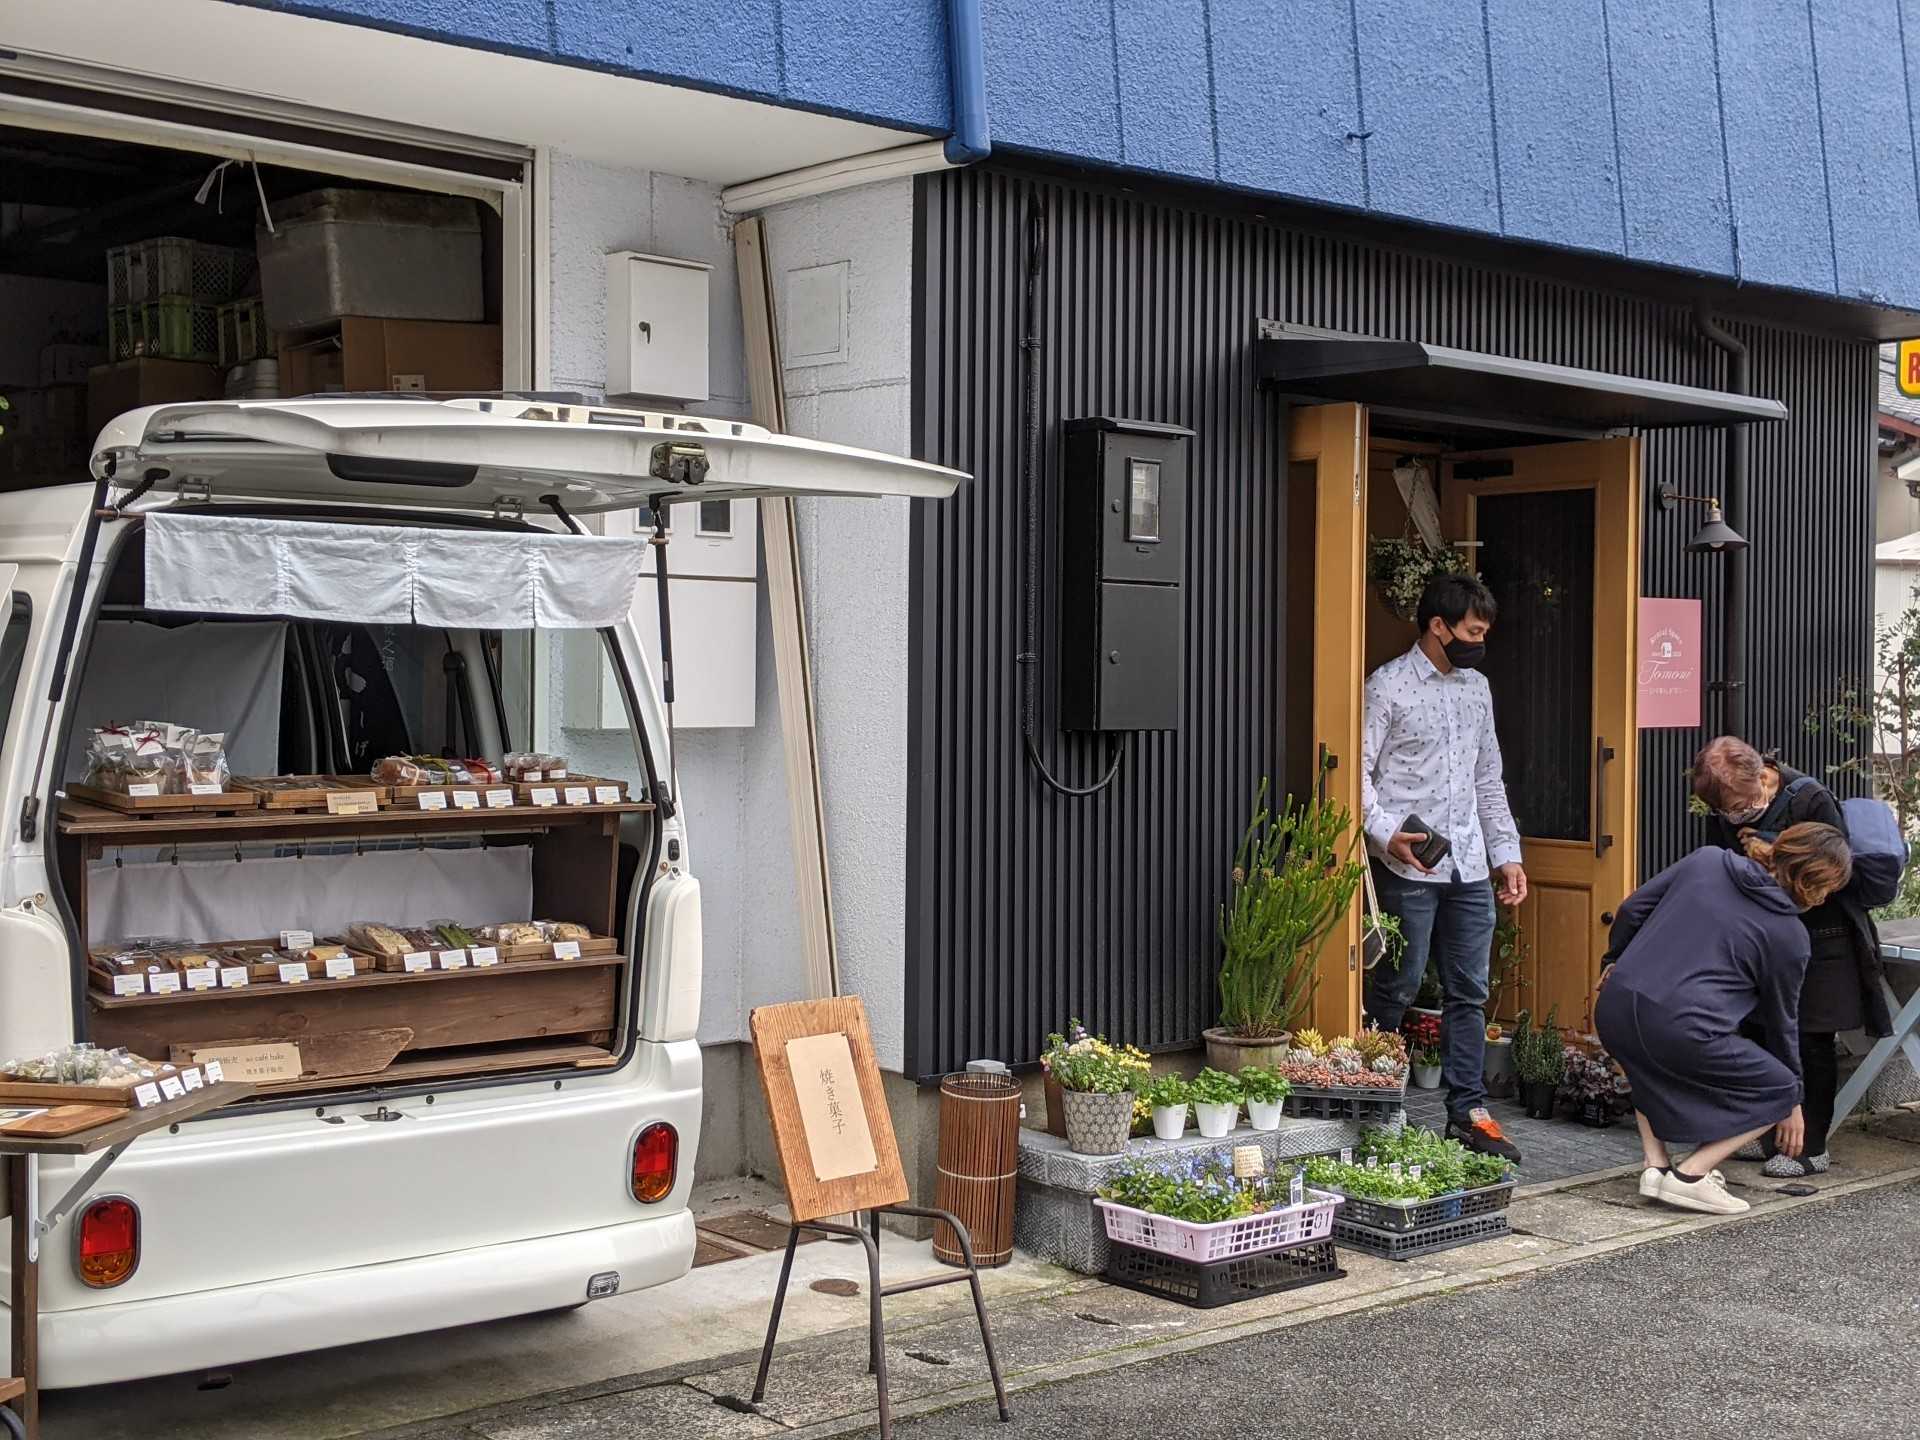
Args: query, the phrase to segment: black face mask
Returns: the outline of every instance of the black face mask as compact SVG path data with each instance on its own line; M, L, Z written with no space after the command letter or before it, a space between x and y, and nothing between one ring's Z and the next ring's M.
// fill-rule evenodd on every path
M1478 668L1485 658L1487 648L1484 643L1470 643L1455 637L1444 642L1443 651L1450 664L1456 668L1472 670Z

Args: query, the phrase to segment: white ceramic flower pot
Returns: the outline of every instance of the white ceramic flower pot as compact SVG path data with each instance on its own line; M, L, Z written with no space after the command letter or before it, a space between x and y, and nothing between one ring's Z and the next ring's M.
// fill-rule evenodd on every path
M1249 1099L1246 1103L1246 1107L1250 1126L1254 1131L1273 1131L1278 1129L1282 1114L1282 1102L1277 1100L1273 1101L1258 1101Z
M1421 1090L1433 1090L1439 1088L1442 1080L1442 1067L1415 1065L1411 1070L1414 1085Z
M1176 1106L1157 1106L1152 1109L1152 1123L1156 1137L1163 1140L1175 1140L1181 1138L1186 1128L1189 1106L1184 1102Z
M1200 1134L1205 1138L1213 1139L1224 1138L1233 1130L1238 1114L1239 1106L1235 1103L1213 1103L1193 1102Z

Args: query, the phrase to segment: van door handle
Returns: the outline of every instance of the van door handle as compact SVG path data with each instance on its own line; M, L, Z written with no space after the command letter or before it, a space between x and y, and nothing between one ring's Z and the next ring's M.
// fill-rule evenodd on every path
M1606 830L1606 766L1615 756L1615 750L1607 745L1603 737L1597 737L1595 744L1594 781L1595 786L1594 807L1595 858L1603 858L1614 843L1614 836Z

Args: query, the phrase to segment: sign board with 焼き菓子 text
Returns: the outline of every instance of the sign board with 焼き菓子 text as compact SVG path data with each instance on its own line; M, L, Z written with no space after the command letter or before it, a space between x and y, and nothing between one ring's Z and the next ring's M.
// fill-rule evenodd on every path
M1638 601L1638 632L1636 662L1638 728L1697 728L1702 722L1702 667L1701 604L1700 600L1642 597Z
M1895 377L1897 388L1901 395L1910 398L1920 399L1920 339L1911 339L1898 342Z
M756 1008L750 1016L750 1031L793 1221L799 1222L904 1203L908 1192L864 1009L858 997L840 997Z

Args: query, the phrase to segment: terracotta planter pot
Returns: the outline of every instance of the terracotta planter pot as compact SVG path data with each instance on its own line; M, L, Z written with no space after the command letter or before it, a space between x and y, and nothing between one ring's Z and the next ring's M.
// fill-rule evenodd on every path
M1249 1064L1276 1069L1284 1060L1291 1041L1290 1032L1272 1038L1246 1039L1235 1035L1223 1027L1213 1027L1204 1031L1208 1066L1236 1076L1240 1069Z
M1065 1112L1062 1098L1063 1090L1055 1078L1049 1073L1044 1081L1046 1112L1046 1133L1061 1138L1066 1138Z
M1132 1091L1109 1094L1088 1092L1062 1091L1068 1144L1075 1153L1100 1156L1119 1154L1126 1148L1132 1127L1134 1096Z

